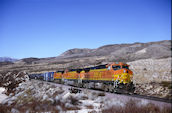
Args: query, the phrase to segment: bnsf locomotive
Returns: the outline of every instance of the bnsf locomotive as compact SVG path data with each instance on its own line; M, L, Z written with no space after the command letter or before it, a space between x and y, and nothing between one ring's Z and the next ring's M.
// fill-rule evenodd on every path
M63 71L52 72L48 72L39 74L31 74L28 76L32 79L38 79L47 81L51 81L59 83L71 85L79 87L90 88L97 88L106 91L121 93L133 93L135 88L134 87L132 80L133 76L133 72L129 69L129 65L125 64L126 63L118 62L120 63L115 63L109 64L86 68L80 69L67 69Z

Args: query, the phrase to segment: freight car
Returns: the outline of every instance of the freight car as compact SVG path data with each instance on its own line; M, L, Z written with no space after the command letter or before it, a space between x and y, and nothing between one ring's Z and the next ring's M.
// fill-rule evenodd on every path
M96 88L101 89L105 91L115 92L122 93L133 93L135 89L135 88L132 81L133 73L129 68L129 65L126 64L121 62L117 63L118 62L110 64L96 66L87 68L79 69L67 69L63 71L51 72L44 73L43 80L48 81L52 81L64 84L73 85L78 87L91 88ZM40 76L43 74L37 75L33 74L36 76ZM33 75L30 76L34 79ZM41 77L35 77L37 79Z
M54 81L54 72L46 72L46 73L32 74L29 75L30 80L31 79L35 79L47 81Z

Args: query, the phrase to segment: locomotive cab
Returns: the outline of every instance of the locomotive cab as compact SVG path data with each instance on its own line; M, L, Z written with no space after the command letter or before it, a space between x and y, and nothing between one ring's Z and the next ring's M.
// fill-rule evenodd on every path
M114 81L118 81L118 82L126 84L126 83L130 83L132 81L131 77L132 79L133 74L131 70L129 69L129 65L128 65L124 63L120 62L118 63L114 63L110 65L112 72L113 70L114 77Z
M114 82L115 88L119 90L120 88L120 91L128 91L133 93L135 88L134 87L132 80L133 76L133 72L129 69L129 65L121 62L117 63L115 63L108 65L110 66L114 76Z

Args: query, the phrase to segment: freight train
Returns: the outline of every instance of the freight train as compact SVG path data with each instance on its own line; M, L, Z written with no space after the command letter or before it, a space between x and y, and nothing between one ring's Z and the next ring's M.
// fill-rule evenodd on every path
M29 77L31 79L37 79L47 81L55 82L63 84L71 85L79 87L88 88L93 88L100 89L106 91L120 93L134 93L135 88L133 83L132 80L133 76L133 72L129 69L129 65L121 62L113 62L115 63L108 64L85 68L79 69L66 69L62 71L53 72L49 72L37 74L30 74Z

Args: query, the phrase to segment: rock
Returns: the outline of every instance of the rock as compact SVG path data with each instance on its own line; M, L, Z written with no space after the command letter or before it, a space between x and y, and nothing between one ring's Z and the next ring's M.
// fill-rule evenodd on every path
M172 79L171 72L171 64L172 58L165 58L163 59L149 59L139 60L131 62L128 62L128 63L130 66L130 68L133 72L133 80L135 83L139 83L140 84L153 82L170 81ZM145 67L147 71L144 70Z
M12 108L11 111L11 113L21 113L16 109Z
M0 85L3 87L7 88L7 93L8 93L11 94L9 93L14 92L14 89L21 83L25 81L28 81L29 79L28 74L27 76L26 72L20 72L16 70L15 71L9 72L4 75L0 75L0 77L1 81L2 81Z
M162 98L166 97L164 98L171 98L172 96L170 92L170 89L167 87L160 86L162 85L158 83L149 83L145 84L144 85L142 84L136 84L135 93L143 95L147 95L154 96Z

